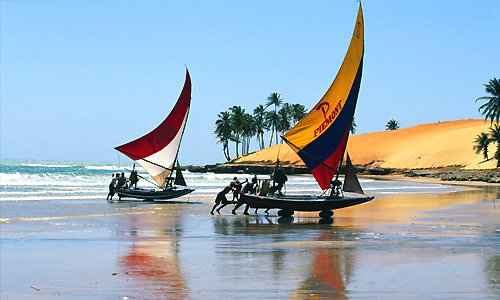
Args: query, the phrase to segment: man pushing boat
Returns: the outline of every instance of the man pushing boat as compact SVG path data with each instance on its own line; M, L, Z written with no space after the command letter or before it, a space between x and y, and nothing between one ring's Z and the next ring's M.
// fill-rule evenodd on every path
M217 194L215 201L215 203L210 213L212 215L214 215L214 210L218 205L222 203L222 205L217 209L216 210L219 215L220 213L220 209L221 209L231 203L231 202L227 200L226 196L232 189L231 185L227 185L222 191Z

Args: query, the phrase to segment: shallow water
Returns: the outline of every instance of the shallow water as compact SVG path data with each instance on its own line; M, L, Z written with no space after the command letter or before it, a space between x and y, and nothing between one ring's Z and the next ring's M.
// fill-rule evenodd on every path
M319 218L312 214L297 214L291 223L284 222L275 215L232 216L229 208L220 216L209 216L210 203L174 204L112 203L89 201L56 201L30 202L35 213L1 224L1 299L31 298L52 299L57 296L67 299L208 299L232 298L247 299L263 298L286 299L400 298L411 299L461 299L500 298L500 222L484 225L470 220L465 224L451 220L444 220L442 216L457 216L446 210L421 214L416 218L401 222L389 214L385 219L377 202L384 202L382 198L355 208L337 211L333 224L319 224ZM3 202L2 211L13 209ZM493 202L483 203L493 208Z
M21 188L21 184L5 185L0 203L0 299L7 299L234 299L496 299L500 299L500 210L499 189L495 187L470 189L417 183L364 180L363 187L379 197L371 202L336 211L332 224L321 224L316 213L296 213L293 219L280 219L274 209L268 217L261 209L258 215L247 216L230 214L231 207L224 208L221 215L209 216L215 192L226 184L232 175L190 174L199 181L200 190L183 199L190 203L168 204L104 201L106 189L93 179L91 183L100 194L79 193L56 195L53 200L47 195L7 194ZM307 177L291 177L290 190L309 184ZM50 186L39 181L34 187L50 193ZM205 183L212 180L213 187Z

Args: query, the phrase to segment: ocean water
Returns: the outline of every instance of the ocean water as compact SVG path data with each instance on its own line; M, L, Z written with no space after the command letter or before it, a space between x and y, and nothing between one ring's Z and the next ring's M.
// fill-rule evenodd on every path
M0 201L32 201L55 200L96 200L101 201L105 199L108 191L108 186L113 173L120 172L128 174L128 170L132 169L132 163L128 165L115 163L98 162L28 160L21 160L3 159L0 166ZM394 181L367 179L359 179L366 194L381 197L392 195L417 194L435 194L456 191L464 188L432 184L426 184L398 181ZM183 197L187 200L208 196L214 196L236 176L241 182L254 176L246 174L232 174L192 173L187 171L182 173L189 187L196 190L192 193ZM317 194L321 192L313 176L301 176L290 176L285 186L285 193L294 193ZM140 180L138 186L145 188L154 188L153 185L144 180ZM147 178L148 174L139 168L138 174ZM269 175L257 175L261 179L269 178Z

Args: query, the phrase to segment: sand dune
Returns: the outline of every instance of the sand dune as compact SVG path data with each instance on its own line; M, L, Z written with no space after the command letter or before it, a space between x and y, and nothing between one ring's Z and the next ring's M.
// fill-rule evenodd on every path
M478 134L489 131L490 121L469 119L463 120L425 124L403 129L350 136L348 143L348 151L354 165L365 165L369 164L386 168L408 169L431 168L454 166L458 165L467 169L492 169L496 167L496 161L492 160L484 163L479 163L484 161L482 155L475 154L472 143ZM277 145L266 149L254 152L234 161L240 163L260 163L271 164L275 162L278 151L280 161L290 164L304 165L298 157L287 145ZM491 144L488 157L492 157L496 148L496 144Z

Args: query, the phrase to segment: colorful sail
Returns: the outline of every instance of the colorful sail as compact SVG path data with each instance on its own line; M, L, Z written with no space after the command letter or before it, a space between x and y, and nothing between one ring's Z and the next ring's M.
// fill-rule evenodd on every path
M351 124L354 114L361 80L364 50L364 30L362 10L360 5L353 35L346 55L342 65L334 81L326 93L310 112L289 131L284 136L285 140L306 164L320 186L324 190L328 188L343 157Z
M183 89L175 106L167 117L159 126L149 133L133 141L115 148L117 150L121 152L141 165L143 169L151 175L161 188L163 187L175 166L178 151L190 109L191 95L191 82L188 70L186 68L186 77Z

